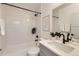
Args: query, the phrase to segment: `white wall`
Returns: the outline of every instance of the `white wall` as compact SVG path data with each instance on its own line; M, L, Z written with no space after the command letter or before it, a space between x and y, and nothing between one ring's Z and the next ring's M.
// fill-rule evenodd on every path
M1 18L1 3L0 5L0 20ZM1 50L1 37L0 39L0 48ZM0 55L1 55L1 51L0 50Z
M2 54L6 47L6 43L5 40L6 42L5 35L2 35L1 32L1 26L5 25L5 22L1 22L5 20L3 19L2 14L2 5L0 3L0 49L2 49L2 51L0 51L1 53Z
M5 50L11 48L13 46L15 46L21 44L26 44L26 46L32 46L33 45L35 41L34 42L35 38L35 37L36 36L31 34L31 30L33 27L37 27L38 29L39 30L40 28L40 24L38 24L40 20L39 19L40 14L38 17L35 17L34 15L35 13L30 12L19 9L12 7L4 5L2 5L2 19L5 20L5 26L6 24L5 28L6 26L5 30L6 28L6 34L5 39L3 43L4 43L4 46L2 46L6 48L4 48ZM38 27L39 25L39 29ZM39 31L37 31L39 32L41 31Z
M1 3L0 5L0 19L1 17ZM1 38L0 40L0 49L1 47Z
M36 23L35 24L37 28L37 33L40 39L41 35L41 15L39 13L37 17L36 15Z

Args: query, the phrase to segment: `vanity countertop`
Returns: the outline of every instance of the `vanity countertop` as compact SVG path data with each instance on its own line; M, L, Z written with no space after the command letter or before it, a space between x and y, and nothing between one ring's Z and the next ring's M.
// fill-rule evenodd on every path
M44 39L44 38L40 38L41 40L38 42L48 48L49 50L51 50L52 52L54 52L60 56L79 56L79 44L71 43L71 42L69 42L65 44L61 43L62 45L69 46L69 47L73 47L74 49L72 50L72 48L71 48L71 50L70 50L71 52L67 53L65 51L62 51L62 49L61 48L58 48L58 46L56 48L54 43L52 43L52 45L48 44L48 42L57 42L57 40L54 39L54 40L53 39L50 40L50 39ZM58 41L59 44L61 41ZM66 50L66 48L65 47L63 49L65 49ZM69 49L67 49L67 52ZM72 51L71 50L72 50Z

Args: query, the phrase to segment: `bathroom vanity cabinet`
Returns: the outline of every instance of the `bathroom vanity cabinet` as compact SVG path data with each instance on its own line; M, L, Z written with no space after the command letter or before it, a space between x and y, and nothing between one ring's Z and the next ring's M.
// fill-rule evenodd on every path
M40 47L39 45L40 49L40 56L58 56L58 55L50 50L46 47L40 43Z

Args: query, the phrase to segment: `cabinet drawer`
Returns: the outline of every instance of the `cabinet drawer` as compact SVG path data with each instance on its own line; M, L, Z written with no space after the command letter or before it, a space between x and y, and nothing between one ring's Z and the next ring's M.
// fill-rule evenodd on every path
M46 47L44 45L40 44L40 52L41 50L40 55L42 53L47 56L57 56L57 54L50 50Z
M46 56L41 50L40 51L40 56Z

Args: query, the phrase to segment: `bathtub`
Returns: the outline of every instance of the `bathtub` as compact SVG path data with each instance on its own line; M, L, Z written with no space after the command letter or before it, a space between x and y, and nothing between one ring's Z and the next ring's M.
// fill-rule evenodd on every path
M27 56L27 50L34 46L34 44L26 45L26 43L24 44L19 44L11 46L6 49L6 51L4 51L3 56Z

